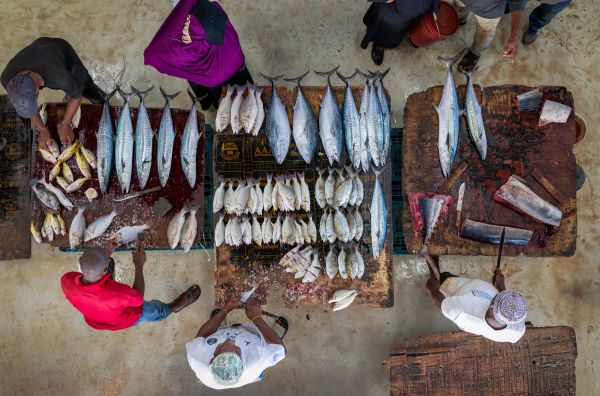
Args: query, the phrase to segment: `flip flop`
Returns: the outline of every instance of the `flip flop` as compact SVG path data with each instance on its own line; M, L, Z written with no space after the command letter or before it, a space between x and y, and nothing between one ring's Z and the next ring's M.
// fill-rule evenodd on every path
M197 285L192 285L188 290L183 293L173 301L172 305L178 306L182 299L186 299L186 303L177 309L172 309L172 312L176 313L179 312L194 302L199 298L201 294L201 288ZM195 290L199 291L197 295L194 295Z

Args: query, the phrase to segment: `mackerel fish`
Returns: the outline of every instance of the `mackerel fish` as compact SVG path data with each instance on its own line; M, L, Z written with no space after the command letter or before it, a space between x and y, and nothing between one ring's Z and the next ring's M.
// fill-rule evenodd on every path
M372 200L370 208L371 216L371 229L372 251L373 257L378 259L385 243L387 228L387 209L383 190L379 178L380 175L383 170L382 168L374 168L374 172L376 177Z
M368 80L365 80L361 101L359 109L359 124L360 136L359 141L360 153L361 153L360 157L361 165L363 172L368 173L370 166L371 159L370 157L370 153L368 149L368 142L367 117L368 101L370 89L369 87ZM358 68L356 71L358 72Z
M420 198L419 203L419 209L425 224L425 238L424 236L423 244L427 243L433 232L440 216L445 200L438 198Z
M384 124L384 116L381 104L377 92L377 88L375 84L376 78L375 76L366 76L367 82L370 86L367 107L366 117L365 121L368 138L368 149L374 165L378 167L382 166L385 161L381 155L383 150L385 129Z
M170 95L166 93L160 86L159 89L165 100L165 104L159 128L157 148L157 166L160 183L163 188L166 186L169 177L172 161L172 156L175 134L171 112L170 101L176 97L180 92Z
M330 165L341 160L343 140L343 125L341 112L333 92L330 81L331 75L337 71L339 66L327 72L314 72L318 75L327 79L327 86L325 94L321 103L321 107L319 117L319 131L324 150L329 161Z
M381 106L383 117L384 134L383 135L383 146L381 147L380 158L380 162L383 167L387 162L387 158L389 154L389 149L391 141L391 112L390 105L387 99L385 92L385 88L383 84L383 80L388 73L389 73L390 69L388 68L387 70L379 74L378 75L377 94Z
M134 93L125 93L119 89L119 92L125 101L120 113L117 125L115 145L115 170L123 193L128 193L131 184L133 152L134 140L134 134L129 105L129 100L133 97Z
M465 108L469 133L482 159L485 160L487 151L487 139L481 108L474 90L472 80L472 76L473 70L466 71L460 70L467 78L467 83L465 103Z
M192 100L192 105L184 129L182 137L180 156L183 170L190 186L192 188L196 185L197 167L197 150L198 144L201 134L198 129L197 107L198 99L192 92L188 90L188 94Z
M135 138L135 162L138 181L140 190L144 189L147 183L150 174L152 162L153 142L153 132L144 100L147 94L152 90L154 86L152 86L143 92L132 87L133 92L139 97L140 101L137 116Z
M300 154L306 163L311 163L315 151L317 142L318 124L316 117L311 106L308 102L303 92L300 82L309 72L309 71L296 78L284 79L289 82L295 82L297 85L297 95L294 108L293 125L292 133L298 150Z
M271 151L277 163L282 164L288 153L291 134L291 130L286 109L278 94L274 83L283 76L269 77L261 73L262 77L271 82L272 89L271 98L266 114L266 133Z
M97 147L98 176L99 186L102 193L107 193L110 185L110 181L114 152L114 138L113 123L109 103L111 97L117 92L116 88L114 91L105 96L102 114L96 135Z
M341 80L345 82L346 87L343 105L343 123L346 148L349 157L355 169L360 169L361 165L361 154L364 147L361 146L361 127L360 118L352 92L350 85L351 80L355 77L358 72L356 70L355 73L348 77L343 76L340 72L335 72Z

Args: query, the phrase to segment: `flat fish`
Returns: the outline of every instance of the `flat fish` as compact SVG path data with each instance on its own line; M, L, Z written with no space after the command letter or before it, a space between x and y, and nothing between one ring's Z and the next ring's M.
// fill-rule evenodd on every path
M266 112L266 134L272 154L278 164L282 164L288 154L291 135L291 130L286 109L278 94L274 83L283 76L269 77L261 73L262 77L271 82L272 90L271 99Z
M171 220L168 225L167 230L167 238L169 245L171 249L175 249L179 243L181 238L181 231L187 214L189 210L187 207L183 207Z
M157 168L161 187L165 187L168 181L170 173L172 161L172 157L175 135L170 105L170 101L180 94L178 92L171 95L167 94L160 86L159 89L165 100L165 104L163 110L159 127L157 142Z
M256 118L258 114L258 109L255 95L256 87L257 86L253 85L247 84L248 92L240 107L240 122L242 127L246 133L250 134L252 132Z
M425 224L425 231L424 244L428 241L432 234L436 225L444 205L444 200L439 198L419 198L419 206L421 214Z
M192 92L188 90L188 93L192 101L192 106L185 124L182 136L180 152L181 162L183 171L190 186L192 189L196 185L197 169L197 152L198 144L202 131L199 131L198 124L198 112L197 107L198 99Z
M531 239L533 232L529 230L511 227L502 226L474 221L468 219L463 222L460 234L461 237L484 243L499 245L501 241L502 230L505 229L505 236L504 243L508 245L527 245Z
M109 105L110 98L118 91L116 89L104 98L103 110L96 135L96 150L98 165L98 179L100 191L104 194L108 191L110 184L110 180L113 163L114 151L114 135L113 122Z
M272 184L273 174L267 174L266 179L266 183L263 192L263 211L267 212L268 211L273 207L272 200L273 185Z
M481 108L473 87L472 76L473 70L466 71L460 70L467 78L467 84L465 100L465 108L469 133L473 141L482 160L486 160L487 148L487 138Z
M221 100L219 106L217 110L217 114L215 120L216 125L216 129L218 133L222 132L229 126L231 117L232 95L236 86L231 85L227 85L227 90L225 96Z
M236 88L236 95L232 102L231 108L231 112L230 121L232 131L234 134L238 134L242 128L240 117L240 108L242 103L244 99L243 92L244 94L244 86L238 85Z
M99 237L105 233L105 232L110 226L113 220L117 215L116 211L113 210L112 212L106 215L96 218L92 223L88 225L84 233L84 243L89 241Z
M186 218L181 230L180 244L184 252L188 252L194 244L197 234L198 225L196 215L198 208L191 208L189 213Z
M332 246L330 249L326 256L326 273L329 278L329 279L333 279L338 272L337 257Z
M134 92L126 93L119 89L119 93L124 98L125 102L121 110L117 124L115 146L115 170L123 193L128 193L130 188L133 164L134 134L129 104L129 100L134 96Z
M342 300L334 303L334 305L332 309L332 311L338 311L346 308L353 303L358 293L355 290L355 292L349 295L349 296Z
M40 180L32 179L29 183L29 185L40 202L50 209L56 210L60 210L60 203L57 197L46 188L44 184L42 184Z
M256 89L255 94L256 101L257 107L257 114L252 131L252 135L257 136L259 133L264 122L265 116L264 106L262 100L261 96L263 91L262 87Z
M154 135L145 104L144 99L153 88L152 86L143 92L132 87L132 91L138 96L140 101L137 116L135 134L135 162L139 188L143 190L147 183L151 171L153 147L153 139Z
M224 241L225 234L224 215L220 213L219 218L219 219L215 227L215 247L218 247L222 245Z
M320 208L323 209L327 203L325 196L325 179L323 178L323 174L326 170L319 168L317 168L318 177L315 183L315 199Z
M69 242L71 248L76 248L82 244L86 227L86 222L84 214L85 208L81 207L78 207L78 210L71 223L69 230Z
M337 71L338 67L326 72L314 72L318 75L327 79L327 85L325 94L321 103L321 107L319 117L319 132L322 144L330 165L341 160L343 140L343 130L342 115L331 86L330 81L331 75Z
M338 72L336 72L338 76L346 84L343 106L343 123L346 148L347 152L353 167L356 169L360 169L361 165L361 146L360 142L361 134L360 116L356 106L350 85L352 79L359 73L356 71L351 76L347 77L344 76Z
M284 80L297 83L297 94L294 108L293 125L292 131L295 143L300 154L306 163L311 163L315 152L317 143L318 125L317 119L311 106L304 94L300 82L309 72L309 71L296 78L286 79Z

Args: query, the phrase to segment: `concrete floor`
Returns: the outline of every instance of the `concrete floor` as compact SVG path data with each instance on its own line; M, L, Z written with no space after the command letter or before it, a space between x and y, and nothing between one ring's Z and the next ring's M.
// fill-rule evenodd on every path
M61 253L46 246L35 245L32 260L0 262L0 335L0 394L127 395L215 394L199 383L187 364L184 344L192 338L213 307L213 262L207 262L207 253L149 253L146 268L147 297L169 300L195 281L203 287L202 299L190 308L160 324L148 324L118 333L98 332L86 326L81 317L63 297L59 284L61 274L76 269L77 255ZM590 130L585 142L576 147L577 158L588 173L589 180L578 194L579 232L577 253L572 258L506 258L507 285L524 292L530 304L529 319L537 326L569 325L575 328L578 343L577 378L578 393L584 395L599 394L600 317L599 266L596 254L600 254L597 200L593 186L600 181L596 160L600 145L595 126L600 124L598 89L600 53L597 49L600 3L579 0L561 14L532 47L521 49L517 63L510 65L499 56L509 31L508 20L503 21L496 40L481 63L476 81L483 85L509 84L564 85L573 91L577 111L586 117ZM292 328L286 340L289 355L281 364L267 371L265 381L230 393L242 394L315 395L331 394L382 395L389 393L388 371L380 366L383 359L406 339L430 332L454 330L454 326L436 310L424 288L426 269L423 261L411 255L394 259L395 304L393 309L352 308L332 314L320 306L305 306L286 310L280 301L273 301L267 309L288 316ZM142 85L150 81L173 90L186 88L184 81L162 75L143 65L142 52L172 6L168 0L54 2L50 1L10 2L5 0L0 8L0 19L4 25L1 34L0 66L5 64L16 51L40 35L62 36L72 43L103 88L111 87L125 57L127 64L123 82ZM340 63L342 71L373 68L368 51L362 51L358 45L364 31L361 21L367 2L329 1L222 1L240 35L250 69L257 77L258 71L296 75L308 69L326 70ZM409 94L443 82L444 70L434 59L439 55L452 55L469 42L473 29L472 22L448 41L425 50L415 50L405 43L399 49L387 52L384 66L392 66L386 85L392 95L394 118L401 124L404 101ZM470 276L488 278L495 264L494 259L473 257L443 257L442 268ZM118 278L131 284L133 269L129 254L117 254ZM149 106L163 106L157 89L146 99ZM42 92L45 100L61 100L61 92ZM187 97L181 94L174 106L189 107ZM313 75L309 75L304 84L323 83Z

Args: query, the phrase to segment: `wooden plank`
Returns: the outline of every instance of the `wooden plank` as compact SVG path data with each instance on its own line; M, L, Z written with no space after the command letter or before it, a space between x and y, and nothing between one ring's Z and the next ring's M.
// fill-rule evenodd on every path
M1 95L0 100L0 146L4 146L0 150L0 237L2 241L0 245L0 260L26 259L31 257L31 237L29 229L31 214L31 198L28 184L30 177L30 161L31 129L29 121L19 117L6 95Z
M537 168L533 168L531 172L533 178L541 184L559 203L563 203L566 198Z
M199 129L202 134L198 145L197 162L197 182L192 190L183 173L180 159L181 135L190 110L172 109L173 120L176 133L170 177L166 187L160 191L122 202L114 202L113 198L123 195L113 166L109 189L106 195L101 195L95 170L93 173L95 178L84 185L80 190L67 195L75 204L86 207L85 215L88 224L96 218L115 210L119 213L106 233L101 237L86 243L84 247L103 245L109 236L122 226L148 224L151 228L145 232L145 243L148 249L169 249L166 237L166 229L171 217L187 203L200 207L196 215L201 229L203 218L204 146L204 117L199 113ZM86 147L96 152L96 140L95 135L102 112L102 105L83 104L81 121L75 135ZM51 135L58 141L57 126L64 113L65 104L49 104L46 108ZM37 142L33 145L34 175L39 177L50 172L52 164L45 162L37 152ZM155 138L153 149L153 160L150 177L145 188L160 186L156 164L157 143ZM152 206L161 197L165 197L173 206L172 211L161 219ZM153 130L158 131L163 108L147 108ZM85 190L90 187L96 188L100 196L89 204L84 194ZM52 245L64 249L69 249L68 236L56 238ZM134 170L131 183L130 192L139 191L134 159ZM63 209L61 213L68 227L76 211L67 211ZM77 178L81 176L74 157L68 163ZM121 107L111 106L114 123L116 124ZM137 108L130 108L134 127L137 118ZM34 208L39 209L41 205L36 198L33 203ZM202 242L197 240L195 246Z
M552 327L540 328L528 327L523 338L515 344L493 342L482 337L463 332L436 333L422 336L395 351L385 363L390 366L391 395L556 395L574 395L576 390L575 363L577 352L575 333L571 327Z
M330 281L324 272L324 258L329 249L320 242L314 245L320 249L320 258L323 269L321 276L312 284L303 284L276 266L280 259L291 247L281 247L277 244L234 248L223 245L215 250L216 260L216 294L217 304L222 303L229 287L243 288L255 283L265 284L268 290L258 295L262 302L266 302L266 292L282 292L287 304L308 303L325 303L333 291L344 288L356 288L360 293L353 304L380 307L391 307L393 303L391 200L391 175L392 167L388 166L380 177L388 209L387 235L384 250L378 260L371 259L370 238L370 217L368 213L375 179L373 172L360 176L364 185L365 195L361 208L365 225L363 236L359 248L365 260L365 273L362 280L343 280L338 276ZM265 185L267 173L285 173L297 171L304 172L311 194L311 210L317 229L322 213L314 199L314 184L317 177L316 167L326 168L328 163L320 142L317 148L318 153L311 164L306 164L300 156L292 140L288 156L281 166L275 164L265 135L262 131L256 138L245 134L235 135L228 133L216 134L214 142L215 181L218 175L231 179L261 177L261 188ZM320 98L324 93L324 87L303 87L305 95L318 118ZM290 122L293 116L293 108L296 98L296 88L290 89L282 87L277 90L288 111ZM334 87L338 103L342 103L344 92L342 87ZM356 102L360 103L362 88L352 89ZM270 96L271 87L266 87L262 97L266 104ZM295 217L306 219L308 215L303 211L294 213ZM214 224L219 220L216 216L212 219Z
M460 182L467 182L461 218L533 230L534 234L530 243L526 247L506 245L503 254L511 256L522 254L530 256L569 256L575 253L577 228L575 181L576 177L576 164L573 148L575 140L575 124L574 111L565 124L550 124L543 127L537 127L539 113L533 112L519 112L514 103L514 97L531 89L525 86L501 86L481 88L476 86L476 92L481 103L488 138L488 152L486 161L482 162L465 129L461 130L459 146L454 166L464 160L469 166L449 191L456 199ZM405 110L403 140L403 195L406 199L408 192L435 191L445 180L441 172L438 157L438 118L432 105L440 100L442 86L435 86L423 92L413 94L408 98ZM563 213L562 223L557 230L535 222L502 205L492 201L493 193L513 174L523 177L537 194L550 202L555 201L548 192L532 181L531 172L535 168L539 169L567 199L559 207ZM455 223L457 205L453 205L442 223L437 226L428 244L431 254L478 255L497 256L497 247L461 238ZM541 87L543 98L553 100L573 107L573 96L565 87ZM408 204L403 212L403 228L407 246L411 250L418 251L421 247L421 237L413 234ZM464 86L459 86L458 93L461 104L464 97Z

